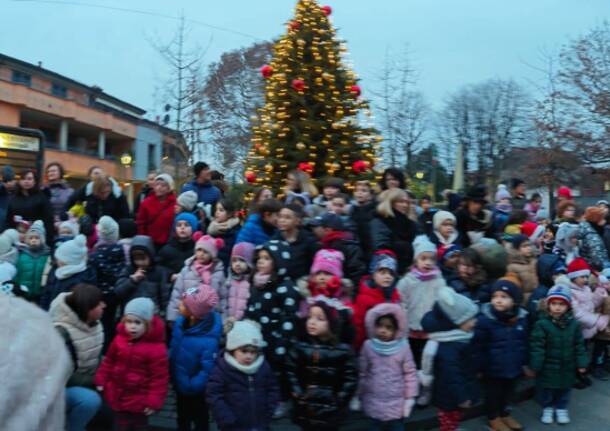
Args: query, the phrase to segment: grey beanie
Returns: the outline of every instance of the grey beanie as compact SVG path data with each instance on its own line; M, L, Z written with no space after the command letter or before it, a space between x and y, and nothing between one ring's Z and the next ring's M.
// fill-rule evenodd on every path
M145 297L140 297L131 300L125 305L124 315L132 315L140 318L146 321L152 321L154 314L155 303L149 298Z
M42 221L40 220L36 220L30 227L28 230L26 234L26 238L34 234L38 236L41 240L42 244L45 244L46 230Z
M412 244L414 251L413 256L415 260L420 254L425 252L429 252L434 254L436 256L437 249L435 245L430 241L426 235L418 235L414 240Z
M479 310L476 304L465 296L457 293L451 288L445 287L440 290L438 298L438 303L440 307L445 314L452 322L458 326L473 318L477 315Z
M102 240L109 241L118 241L119 237L119 226L117 222L111 217L107 216L102 216L99 220L97 225L97 229L98 235Z
M197 205L198 197L197 193L193 191L187 191L180 194L177 199L177 203L186 210L190 212L194 210L195 206Z

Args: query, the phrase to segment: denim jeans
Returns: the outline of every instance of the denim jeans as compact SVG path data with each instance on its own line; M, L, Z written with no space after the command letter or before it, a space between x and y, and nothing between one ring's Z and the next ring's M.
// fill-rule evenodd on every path
M101 398L98 393L93 390L88 388L75 386L66 388L66 413L67 411L66 425L68 431L85 431L87 425L95 415L101 406Z
M559 410L563 410L567 409L570 397L570 389L553 389L543 388L541 391L541 402L543 407L546 408L551 407Z
M371 419L371 424L368 429L371 431L404 431L405 427L404 420L400 419L387 421L382 421L374 419Z

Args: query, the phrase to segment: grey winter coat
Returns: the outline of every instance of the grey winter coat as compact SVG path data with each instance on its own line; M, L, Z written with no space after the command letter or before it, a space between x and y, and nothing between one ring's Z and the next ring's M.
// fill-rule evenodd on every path
M578 237L580 241L580 255L595 271L600 271L605 267L610 265L608 254L602 235L588 222L585 221L579 224L579 232Z

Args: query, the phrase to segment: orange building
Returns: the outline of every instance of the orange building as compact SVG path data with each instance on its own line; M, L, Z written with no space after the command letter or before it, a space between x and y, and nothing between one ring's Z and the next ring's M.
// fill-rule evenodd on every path
M54 161L60 162L65 168L70 182L77 184L86 180L89 167L96 165L123 184L129 194L133 194L144 180L149 171L164 169L179 181L187 176L188 150L180 133L143 118L144 110L107 94L98 86L88 86L39 66L0 54L0 126L23 127L37 129L43 132L46 141L44 153L45 164ZM120 158L126 154L131 154L132 162L128 167L121 164Z

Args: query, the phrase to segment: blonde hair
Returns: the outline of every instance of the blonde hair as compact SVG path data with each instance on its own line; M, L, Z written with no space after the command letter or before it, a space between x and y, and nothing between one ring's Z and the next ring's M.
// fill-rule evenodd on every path
M288 173L288 175L292 175L297 183L301 193L306 192L312 198L316 197L319 193L318 190L311 180L310 176L306 172L299 170L293 170Z
M93 195L97 196L101 194L104 190L107 186L108 187L112 188L112 183L107 175L101 175L93 181L92 191Z
M398 188L394 188L383 191L378 197L379 203L377 207L377 211L381 216L386 217L396 217L393 209L393 204L397 201L401 199L408 199L408 194L403 190Z

